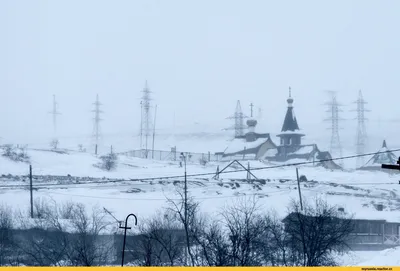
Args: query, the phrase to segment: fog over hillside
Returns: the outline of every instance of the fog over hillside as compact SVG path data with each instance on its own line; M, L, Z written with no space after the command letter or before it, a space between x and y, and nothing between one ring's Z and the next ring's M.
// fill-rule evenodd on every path
M399 254L400 238L400 197L397 171L381 171L381 164L395 164L400 152L398 133L400 122L400 79L398 75L400 39L398 35L400 2L363 0L316 1L226 0L211 1L157 0L59 0L55 1L3 0L0 4L0 178L0 228L7 233L0 236L0 265L73 266L120 265L123 221L130 212L138 215L140 223L130 231L128 264L139 266L307 266L380 264ZM342 150L332 149L334 134ZM347 156L370 154L362 161ZM387 152L379 155L367 162L380 148ZM291 230L306 229L299 233Z

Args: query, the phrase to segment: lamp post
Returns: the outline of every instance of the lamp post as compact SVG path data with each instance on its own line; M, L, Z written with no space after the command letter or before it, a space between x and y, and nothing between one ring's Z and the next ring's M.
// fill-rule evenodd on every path
M132 216L135 218L135 227L137 224L137 219L136 215L135 215L131 213L126 217L125 224L124 226L120 226L118 227L124 229L124 237L123 241L122 258L121 267L123 267L124 263L124 259L125 249L126 239L127 229L131 229L131 227L128 227L127 224L129 217Z

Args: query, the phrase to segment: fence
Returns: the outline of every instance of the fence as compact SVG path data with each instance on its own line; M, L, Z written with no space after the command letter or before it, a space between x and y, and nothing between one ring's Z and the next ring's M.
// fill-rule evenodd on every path
M146 159L150 159L164 161L180 161L180 155L182 152L186 156L187 162L195 162L195 163L203 161L206 162L213 162L220 161L221 157L220 155L213 154L210 152L206 153L202 153L186 152L177 151L176 148L172 148L171 151L155 150L144 150L146 149L138 150L133 150L117 154L124 155L128 155L126 156L141 158Z

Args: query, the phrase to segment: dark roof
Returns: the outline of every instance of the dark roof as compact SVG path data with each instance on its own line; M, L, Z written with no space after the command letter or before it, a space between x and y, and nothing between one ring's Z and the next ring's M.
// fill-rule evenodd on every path
M299 128L296 117L294 116L293 107L292 102L293 104L293 98L291 98L291 94L288 100L288 106L286 114L283 125L281 131L282 132L299 130Z
M366 164L362 167L359 169L366 169L370 167L375 165L388 164L397 164L397 156L390 151L387 147L386 141L384 139L382 146L382 147Z
M266 139L270 138L270 134L268 133L261 133L249 132L246 134L254 134L254 135L257 139L260 138L268 138ZM235 138L246 139L246 135L242 135L244 136L238 136Z

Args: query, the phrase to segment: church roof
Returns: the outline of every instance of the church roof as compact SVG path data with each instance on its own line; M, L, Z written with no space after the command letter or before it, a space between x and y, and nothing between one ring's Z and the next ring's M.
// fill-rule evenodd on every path
M291 91L289 87L289 98L287 99L288 105L287 111L281 131L282 132L292 131L293 132L299 130L300 130L296 117L293 110L293 99L291 96Z
M375 167L380 169L382 164L397 164L397 156L390 151L387 147L386 141L384 139L382 146L382 148L360 169L371 168L375 168Z

